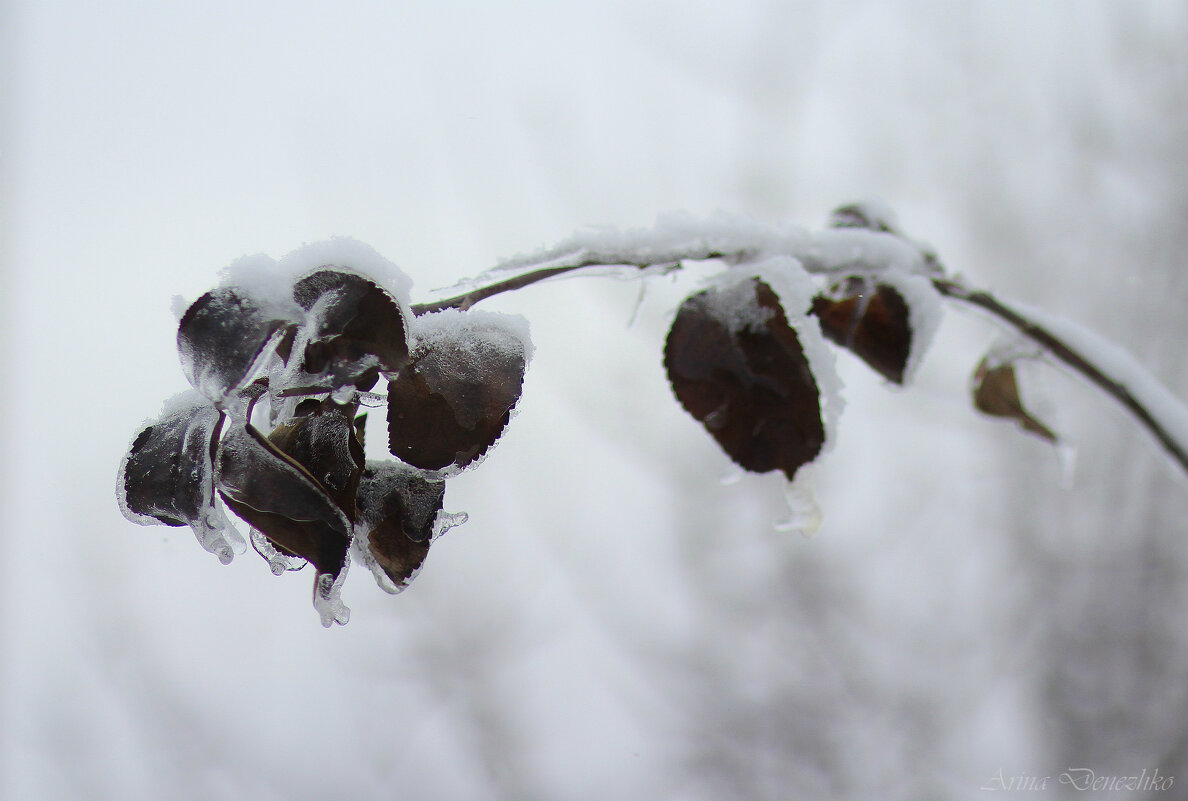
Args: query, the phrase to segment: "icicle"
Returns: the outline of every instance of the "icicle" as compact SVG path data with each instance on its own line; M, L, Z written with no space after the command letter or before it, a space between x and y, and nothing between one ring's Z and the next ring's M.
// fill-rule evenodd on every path
M1075 480L1077 453L1076 447L1062 440L1054 446L1058 463L1060 487L1065 490L1070 490L1074 488Z
M450 513L443 510L439 510L435 517L431 536L431 540L435 540L452 528L465 524L468 520L468 513L464 512Z
M319 573L314 583L313 603L320 616L322 625L329 629L333 624L346 625L350 617L350 609L341 601L341 592L347 573L347 564L344 564L337 576L329 573Z
M274 546L271 540L261 532L253 528L250 532L251 543L254 548L269 564L271 572L278 577L287 571L299 570L306 564L306 560L296 555L283 553Z
M785 492L785 498L789 507L789 517L774 524L777 531L791 531L798 532L807 537L816 533L822 524L823 516L815 496L810 465L805 465L798 470L794 480L788 483Z
M720 476L719 481L722 486L732 486L738 484L746 474L745 470L731 462L726 468Z

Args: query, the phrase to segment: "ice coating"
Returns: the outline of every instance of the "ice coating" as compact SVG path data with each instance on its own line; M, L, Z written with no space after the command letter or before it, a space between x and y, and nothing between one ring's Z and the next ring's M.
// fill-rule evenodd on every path
M796 474L795 478L786 485L785 496L789 511L788 517L774 525L777 531L795 532L807 537L815 534L820 528L823 522L823 515L815 495L812 469L810 465L806 465Z
M270 569L273 574L278 576L287 571L296 571L305 566L306 560L296 555L283 552L277 548L269 538L257 529L252 528L249 533L250 542L252 546L262 558L269 563Z
M452 513L439 509L432 524L431 541L435 540L450 530L465 524L469 519L468 513L463 511Z
M433 538L452 525L461 524L454 515L443 518L444 482L426 479L420 471L395 462L368 462L360 480L358 496L358 515L354 549L373 572L378 585L387 592L394 594L403 590L420 571Z
M341 592L348 572L349 552L344 555L343 567L336 573L320 572L316 575L313 591L313 604L320 617L323 626L329 628L335 624L345 625L349 622L350 610L341 599Z
M253 295L239 287L221 287L203 295L188 308L179 323L177 341L183 372L191 385L216 404L223 404L227 398L252 381L286 333L286 328L298 319L289 312L258 301Z
M319 571L335 574L343 568L352 528L349 520L321 486L303 469L286 457L253 428L240 425L228 432L220 442L216 460L217 487L227 505L250 525L264 532L277 545L312 562Z
M119 466L117 485L117 502L125 518L139 525L188 525L204 549L214 554L225 564L246 548L241 536L227 521L215 498L211 447L221 425L221 414L196 392L187 392L166 401L160 417L142 428Z

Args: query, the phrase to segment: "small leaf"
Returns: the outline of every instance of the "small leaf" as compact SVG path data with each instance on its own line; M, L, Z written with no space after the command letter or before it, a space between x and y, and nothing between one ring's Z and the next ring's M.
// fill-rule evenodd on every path
M304 349L302 370L314 376L328 375L335 386L353 384L360 389L369 389L377 382L380 370L394 372L400 369L409 358L405 315L399 303L390 293L371 281L355 274L327 268L309 275L295 284L293 294L297 303L311 315L307 342Z
M783 471L791 480L801 466L815 459L824 445L825 433L821 415L819 390L796 332L790 327L777 295L766 283L752 277L725 288L716 287L693 294L680 307L666 341L664 362L673 391L684 408L703 425L732 459L743 468L755 472Z
M217 487L224 501L231 510L270 539L277 547L310 561L319 572L337 576L344 566L351 533L351 522L335 502L304 467L280 451L251 425L239 425L228 432L219 445L216 466Z
M220 402L248 383L261 361L269 354L269 346L281 346L287 338L290 321L282 318L275 310L266 309L236 287L221 287L203 295L188 308L180 321L177 338L184 373L192 385L212 401Z
M388 383L389 451L406 463L422 469L433 470L470 465L490 448L501 434L521 393L528 355L524 341L492 316L469 312L476 319L456 328L444 327L421 339L408 364Z
M222 424L223 415L195 394L193 402L182 405L139 432L120 467L117 496L121 510L126 518L141 525L162 524L170 526L189 525L204 548L218 556L226 564L242 543L215 504L212 456L213 443Z
M412 580L420 569L428 552L435 522L442 508L444 496L444 481L427 481L420 472L404 465L389 463L370 463L364 471L360 482L358 503L360 532L366 531L366 556L381 587L390 592L398 592Z
M897 384L902 384L911 350L913 333L910 325L908 305L898 290L886 284L877 284L872 289L865 278L854 277L835 286L829 295L818 295L813 301L811 312L819 318L822 332L826 338L850 350L887 379Z
M987 415L1015 420L1023 429L1053 444L1058 443L1058 437L1045 425L1033 416L1023 405L1020 396L1014 363L1010 361L995 365L985 358L979 364L974 374L972 391L975 408Z

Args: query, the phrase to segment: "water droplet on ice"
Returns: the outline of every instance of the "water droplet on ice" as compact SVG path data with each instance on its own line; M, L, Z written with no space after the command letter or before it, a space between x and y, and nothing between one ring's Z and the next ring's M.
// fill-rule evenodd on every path
M787 485L785 497L789 507L789 517L776 523L775 528L779 531L796 531L807 537L816 533L822 524L823 516L815 497L812 479L812 472L807 464L798 470L794 480Z

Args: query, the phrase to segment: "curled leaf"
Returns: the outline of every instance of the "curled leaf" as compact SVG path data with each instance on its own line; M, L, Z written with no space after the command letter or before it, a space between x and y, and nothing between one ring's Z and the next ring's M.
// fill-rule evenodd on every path
M363 447L354 417L355 405L338 405L332 399L326 399L306 414L290 424L278 426L268 438L280 451L294 460L309 473L350 520L355 517L355 498L360 474L365 460Z
M994 365L988 358L983 358L976 369L973 378L972 391L975 408L987 415L1015 420L1025 430L1053 444L1058 443L1058 438L1054 432L1030 413L1023 405L1020 395L1014 363L1009 361Z
M908 305L900 291L889 285L880 283L872 286L866 278L852 277L832 288L829 294L815 297L810 311L819 318L822 332L826 338L850 350L887 379L897 384L903 384L913 339Z
M219 493L230 509L273 542L278 548L311 562L320 573L337 576L344 567L351 534L351 522L335 502L305 468L283 453L251 425L239 425L228 432L219 445L216 464L216 476Z
M501 320L506 316L449 310L433 315L408 362L388 384L389 449L405 463L427 470L466 467L487 451L500 436L521 393L529 353L524 334Z
M373 282L356 274L325 267L294 284L293 295L297 303L310 314L302 368L308 375L327 375L335 386L353 384L361 389L370 389L378 379L379 371L394 372L400 369L408 359L407 329L404 310L391 294Z
M801 466L816 459L825 442L819 390L796 332L790 327L777 295L764 281L750 277L727 287L714 287L691 295L680 307L666 341L664 362L673 391L682 406L707 429L727 454L743 468L755 472L782 470L791 480Z
M195 396L138 433L120 467L116 497L125 518L142 525L162 524L170 526L189 525L204 548L218 556L225 563L230 562L235 551L242 549L242 542L215 504L212 456L213 443L222 423L223 415L204 400Z
M208 398L218 403L248 383L263 361L277 347L287 341L291 323L276 309L257 302L243 291L234 287L220 287L203 295L188 308L179 324L177 339L184 374L192 385Z
M444 494L444 482L427 480L419 471L393 462L368 464L360 480L358 500L360 538L366 537L366 544L358 543L382 588L394 593L403 589L419 571L429 550L435 522L442 509Z

